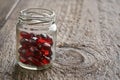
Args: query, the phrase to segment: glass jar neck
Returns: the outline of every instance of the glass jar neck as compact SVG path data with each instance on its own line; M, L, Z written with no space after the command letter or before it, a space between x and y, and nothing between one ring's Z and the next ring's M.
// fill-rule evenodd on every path
M19 20L21 23L31 25L35 24L48 23L54 23L55 21L55 13L52 11L46 9L38 8L31 8L23 10L20 12Z

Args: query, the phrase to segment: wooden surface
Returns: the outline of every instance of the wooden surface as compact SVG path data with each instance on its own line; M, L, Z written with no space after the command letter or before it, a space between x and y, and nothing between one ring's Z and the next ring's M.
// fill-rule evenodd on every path
M0 31L0 76L1 80L120 80L120 0L28 0L21 0L17 6L14 10L12 14ZM31 7L42 7L54 10L56 14L57 17L56 22L58 29L57 44L56 59L52 67L49 69L41 71L31 71L23 69L16 64L15 42L15 25L17 21L18 12L23 9L25 8L29 8Z
M3 25L10 14L12 10L12 7L13 9L15 5L14 4L19 0L0 0L0 29L2 25Z

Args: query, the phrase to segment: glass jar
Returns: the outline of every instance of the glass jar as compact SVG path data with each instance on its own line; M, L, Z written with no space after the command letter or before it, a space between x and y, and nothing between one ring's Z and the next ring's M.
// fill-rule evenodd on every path
M21 67L32 70L40 70L45 69L51 66L52 61L55 59L55 55L56 41L57 28L55 22L55 13L52 11L46 9L38 8L30 8L21 11L20 14L17 25L16 26L16 34L17 46L16 44L17 52L17 57L18 63Z

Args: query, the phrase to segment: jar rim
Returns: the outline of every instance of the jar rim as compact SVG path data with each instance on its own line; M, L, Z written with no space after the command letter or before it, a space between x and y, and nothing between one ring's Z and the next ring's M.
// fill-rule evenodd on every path
M48 9L42 8L27 8L25 9L24 9L20 11L20 15L19 18L23 21L27 21L27 22L31 20L42 20L37 22L38 23L39 23L43 22L41 23L48 22L55 21L55 12ZM44 14L39 12L42 12L43 10ZM29 22L29 23L33 24L30 22ZM32 15L31 16L31 14L32 14ZM32 16L33 15L35 16ZM36 17L36 15L37 15L37 16ZM42 16L41 17L41 15L42 15Z

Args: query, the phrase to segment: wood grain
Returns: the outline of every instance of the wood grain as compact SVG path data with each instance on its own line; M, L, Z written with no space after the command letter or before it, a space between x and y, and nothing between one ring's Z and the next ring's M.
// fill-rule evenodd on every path
M20 0L22 1L18 4L13 13L7 21L3 28L0 31L0 76L1 80L120 80L120 26L120 1L118 0L44 0L28 0L30 1ZM15 24L17 23L17 19L18 13L19 11L25 8L29 8L32 7L41 7L50 9L55 11L55 12L57 16L56 22L58 29L57 45L56 58L51 68L46 70L40 71L32 71L26 70L22 68L17 65L15 55L16 57L15 48L16 43L15 38L15 29L16 31Z
M15 5L18 0L0 0L0 29L1 27L5 22L10 14L11 14L12 8L16 7L15 6L14 3Z

